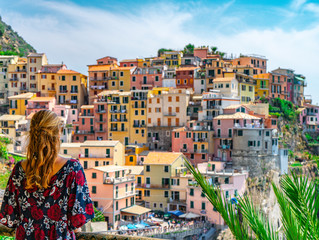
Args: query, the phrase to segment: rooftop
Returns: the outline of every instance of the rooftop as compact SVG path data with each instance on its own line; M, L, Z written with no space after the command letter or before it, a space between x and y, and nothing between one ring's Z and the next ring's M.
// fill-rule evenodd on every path
M84 108L82 109L94 108L94 105L83 105L82 104L81 109Z
M103 141L99 140L93 141L95 140L88 140L81 144L81 147L112 147L116 146L119 142L120 141L111 141L105 140Z
M220 82L229 82L237 78L233 77L226 77L224 78L215 78L213 81L213 83Z
M123 209L121 209L121 212L124 212L135 215L141 215L143 214L151 211L151 209L136 205Z
M143 175L144 170L144 166L125 166L126 169L130 170L130 173L128 174L133 175Z
M261 119L259 117L255 117L255 116L244 113L238 112L234 113L236 114L232 114L226 115L227 114L221 115L220 115L214 118L218 120L219 119L246 119L257 120Z
M23 115L14 115L4 114L6 115L2 115L0 118L0 121L17 121L25 119L25 116Z
M81 147L81 144L83 143L78 142L75 142L71 143L61 143L61 148L77 148Z
M149 152L149 153L145 160L144 159L144 164L165 165L170 165L177 159L184 154L180 153L168 152Z
M127 168L126 166L108 165L106 166L94 167L93 169L104 172L114 172L124 170L128 169Z
M37 97L30 99L30 101L35 102L47 102L52 101L56 98L54 97Z
M56 73L61 74L82 74L73 70L66 69L62 69L60 70Z
M27 93L21 94L8 97L8 99L29 99L35 95L34 93L29 92Z

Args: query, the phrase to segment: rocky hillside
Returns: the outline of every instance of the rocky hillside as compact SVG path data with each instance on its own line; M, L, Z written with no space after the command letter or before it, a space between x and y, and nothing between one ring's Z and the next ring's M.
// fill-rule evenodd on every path
M8 25L2 21L1 16L0 19L0 55L13 55L26 56L30 53L33 53L37 51L21 37L18 33L14 31L10 25Z

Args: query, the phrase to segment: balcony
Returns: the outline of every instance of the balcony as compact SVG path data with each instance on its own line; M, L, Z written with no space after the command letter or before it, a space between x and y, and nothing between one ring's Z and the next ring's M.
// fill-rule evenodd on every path
M232 135L227 135L229 134L222 135L214 134L214 136L212 137L217 138L230 139L232 139Z
M147 126L144 124L134 124L133 127L138 128L144 128Z
M73 94L77 94L79 92L76 90L71 90L71 92L69 93Z
M96 86L90 86L91 89L100 89L98 90L104 89L107 87L105 86L98 86L94 85Z
M130 177L126 176L128 177L113 178L109 177L104 178L103 183L106 184L115 184L131 181L135 181L135 177L133 176L128 176Z
M81 135L82 134L94 134L94 131L81 130L77 130L76 132L75 130L75 134Z
M115 128L111 128L111 131L120 132L127 132L128 131L127 128L121 129L123 128L119 129Z
M27 105L27 109L46 109L49 107L46 105Z
M202 119L205 120L209 121L213 120L214 116L206 116Z
M178 114L171 112L166 113L162 114L165 116L169 116L167 117L172 116L176 116Z
M61 89L60 88L59 93L64 94L65 94L69 91L67 90Z
M169 198L168 200L167 198L167 203L178 204L186 205L186 200L178 199L173 199Z
M97 133L101 133L106 132L106 129L100 129L96 130Z
M66 103L73 104L77 104L78 102L78 100L66 100Z
M131 97L131 100L147 100L147 97Z
M114 109L112 110L111 108L110 113L127 113L127 110L125 109L119 109L121 110Z
M27 91L27 87L26 86L24 87L20 87L20 90L23 91Z
M27 127L19 127L19 128L15 130L18 132L24 132L28 131Z
M259 89L262 90L268 90L268 86L266 85L260 85Z
M112 78L110 77L90 77L90 81L102 81L109 80Z
M227 149L232 149L232 145L228 144L221 144L223 145L218 145L219 150L220 149L222 149L227 150L225 149L229 150Z
M142 184L141 186L142 188L157 189L168 189L170 188L170 184Z
M48 88L48 91L55 91L55 90L54 86L53 88Z
M255 124L247 124L243 126L237 123L235 123L234 128L241 129L249 129L260 128L264 128L264 124L259 124L259 122Z
M196 153L208 153L208 150L206 149L194 149L193 152Z
M15 69L14 73L15 72L27 72L27 70L25 69Z
M16 77L8 79L11 81L16 81L20 80Z
M96 110L96 113L106 113L106 110L104 109L100 109Z
M208 140L209 139L203 138L193 138L193 142L207 142Z
M103 120L97 119L99 120L94 120L98 123L106 123L106 119L101 119Z

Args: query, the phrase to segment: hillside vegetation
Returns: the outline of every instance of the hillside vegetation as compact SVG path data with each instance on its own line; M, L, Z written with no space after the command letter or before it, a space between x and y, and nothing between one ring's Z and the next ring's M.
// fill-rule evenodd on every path
M26 56L30 53L35 53L36 51L33 47L24 40L18 33L13 30L11 26L2 21L1 16L0 18L0 55L13 55Z

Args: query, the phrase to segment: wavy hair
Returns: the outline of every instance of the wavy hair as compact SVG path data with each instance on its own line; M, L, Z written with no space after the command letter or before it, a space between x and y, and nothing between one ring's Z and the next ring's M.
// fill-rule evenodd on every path
M54 112L47 110L42 110L35 113L31 120L29 135L29 140L27 148L26 179L26 189L30 189L34 187L38 187L39 189L43 189L48 188L50 182L50 178L53 171L53 165L58 155L60 144L60 132L61 123L59 117Z

